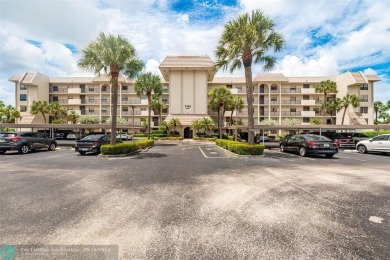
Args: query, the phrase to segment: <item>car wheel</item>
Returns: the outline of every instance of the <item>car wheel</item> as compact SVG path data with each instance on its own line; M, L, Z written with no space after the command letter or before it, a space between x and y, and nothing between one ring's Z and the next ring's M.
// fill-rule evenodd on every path
M357 148L358 152L362 154L367 153L367 148L363 145L359 145Z
M283 144L281 145L280 146L280 152L285 152L285 149Z
M0 154L5 154L5 151L0 151Z
M333 154L326 154L325 156L328 158L331 158L335 155Z
M79 151L80 156L81 155L85 155L87 153L84 151Z
M49 146L48 150L50 151L54 151L56 147L56 144L55 143L51 143Z
M27 154L29 151L30 150L28 145L24 144L19 148L19 153L22 154Z
M305 147L300 147L299 152L300 156L305 157L306 155L306 151Z

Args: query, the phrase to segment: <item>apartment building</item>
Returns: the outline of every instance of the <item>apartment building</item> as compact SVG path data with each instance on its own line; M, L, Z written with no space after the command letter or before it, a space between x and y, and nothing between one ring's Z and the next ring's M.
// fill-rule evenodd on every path
M336 81L338 92L328 94L328 99L341 98L348 93L357 95L360 99L360 106L356 108L349 107L344 120L344 125L361 124L373 124L374 83L380 80L376 75L366 75L361 72L346 72L342 74L330 77L287 77L280 73L264 73L254 74L253 80L254 110L255 124L260 124L261 120L270 119L276 120L280 125L285 118L297 118L302 125L310 124L311 120L317 118L322 120L322 114L320 110L324 97L323 93L316 93L315 88L321 81L328 80ZM209 56L167 56L159 66L162 76L163 89L162 100L167 103L167 108L162 112L162 116L166 121L173 117L179 118L182 124L180 131L185 136L191 136L190 124L195 119L206 117L210 117L217 121L217 113L208 107L208 93L210 89L221 86L229 88L232 94L241 96L246 106L240 111L234 111L233 115L243 125L247 124L246 90L244 77L216 77L213 68L214 63ZM43 123L43 118L39 115L34 116L29 113L30 106L34 100L45 100L49 102L59 102L69 111L73 110L82 115L98 115L103 122L110 117L112 93L110 81L108 75L100 75L93 77L50 77L37 72L11 77L10 81L15 83L15 93L16 107L21 113L22 117L17 123ZM134 117L135 125L141 125L141 120L146 119L148 113L146 96L137 96L134 90L134 81L120 76L118 95L118 116L126 118L130 125ZM343 110L326 117L326 124L341 124ZM153 126L158 127L158 115L152 112ZM226 111L225 116L226 127L232 111Z

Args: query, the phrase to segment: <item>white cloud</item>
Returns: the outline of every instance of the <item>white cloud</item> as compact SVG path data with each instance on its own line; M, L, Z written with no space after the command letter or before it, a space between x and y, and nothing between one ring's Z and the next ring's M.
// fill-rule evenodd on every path
M151 59L147 61L145 65L145 72L150 72L154 74L159 75L160 73L160 71L158 67L159 66L161 62L158 61L154 59Z

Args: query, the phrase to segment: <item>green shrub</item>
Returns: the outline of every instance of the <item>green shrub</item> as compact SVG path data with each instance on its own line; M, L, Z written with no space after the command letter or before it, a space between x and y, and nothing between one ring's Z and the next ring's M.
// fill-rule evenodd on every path
M165 137L168 135L164 134L154 134L154 132L151 136L156 138Z
M140 149L144 149L146 148L154 145L154 141L152 140L143 140L135 142L118 143L114 145L110 145L110 144L101 146L101 153L104 155L111 155L128 154L136 151Z
M200 137L196 136L192 138L195 140L200 141L215 141L218 139L214 137L213 138L209 137Z
M390 130L379 130L379 132L377 131L363 131L362 133L366 135L368 137L374 137L378 135L385 134L389 134L390 132Z
M167 133L163 130L154 130L150 133L153 135L164 135Z
M175 140L173 141L181 140L179 141L183 140L183 137L179 136L168 136L164 137L159 137L158 140Z
M135 134L134 137L148 137L148 135L146 134Z
M229 136L227 137L229 141L234 141L234 136Z
M220 147L230 151L237 154L244 155L262 155L264 150L264 145L260 144L256 144L252 145L245 143L235 141L231 141L224 139L217 139L216 141L216 145L220 146Z

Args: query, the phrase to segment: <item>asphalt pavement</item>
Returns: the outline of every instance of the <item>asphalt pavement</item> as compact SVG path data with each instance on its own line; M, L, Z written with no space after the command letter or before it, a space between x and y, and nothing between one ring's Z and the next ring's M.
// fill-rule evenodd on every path
M180 142L156 142L153 148L129 157L108 158L92 155L81 156L69 147L62 147L54 152L40 151L25 155L10 153L0 156L0 231L0 245L6 244L15 246L18 259L35 259L20 255L20 245L35 245L50 246L111 245L118 248L117 259L390 259L389 247L390 235L390 155L360 154L355 151L342 151L331 159L319 156L313 157L304 157L271 149L262 156L235 156L210 143L184 141ZM49 255L47 259L71 259L66 256Z

